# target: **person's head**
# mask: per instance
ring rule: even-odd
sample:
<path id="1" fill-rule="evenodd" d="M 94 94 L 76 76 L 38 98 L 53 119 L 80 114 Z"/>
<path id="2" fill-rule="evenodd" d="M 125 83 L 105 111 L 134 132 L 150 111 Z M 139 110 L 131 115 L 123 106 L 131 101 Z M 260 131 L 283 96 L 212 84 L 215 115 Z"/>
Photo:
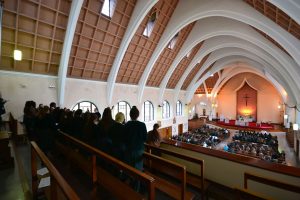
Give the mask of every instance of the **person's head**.
<path id="1" fill-rule="evenodd" d="M 56 103 L 55 102 L 51 102 L 50 105 L 50 109 L 52 109 L 56 108 Z"/>
<path id="2" fill-rule="evenodd" d="M 74 114 L 74 117 L 81 117 L 81 116 L 83 112 L 81 109 L 77 109 Z"/>
<path id="3" fill-rule="evenodd" d="M 95 116 L 96 115 L 98 120 L 102 119 L 101 118 L 101 113 L 99 112 L 95 112 Z"/>
<path id="4" fill-rule="evenodd" d="M 122 112 L 118 112 L 115 117 L 115 121 L 119 123 L 124 123 L 125 117 L 125 116 Z"/>
<path id="5" fill-rule="evenodd" d="M 159 128 L 159 124 L 155 123 L 153 126 L 153 130 L 157 130 Z"/>
<path id="6" fill-rule="evenodd" d="M 107 121 L 112 120 L 112 118 L 111 109 L 108 107 L 104 109 L 102 117 L 102 120 Z"/>
<path id="7" fill-rule="evenodd" d="M 137 119 L 139 116 L 139 111 L 136 106 L 133 106 L 130 111 L 130 116 L 132 120 L 137 120 Z"/>

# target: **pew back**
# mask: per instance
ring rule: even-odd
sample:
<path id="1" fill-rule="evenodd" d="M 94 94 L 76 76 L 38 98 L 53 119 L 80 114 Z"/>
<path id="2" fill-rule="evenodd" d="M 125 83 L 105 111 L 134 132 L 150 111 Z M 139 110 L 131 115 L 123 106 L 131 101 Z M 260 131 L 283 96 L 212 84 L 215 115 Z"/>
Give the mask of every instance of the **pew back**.
<path id="1" fill-rule="evenodd" d="M 144 199 L 145 197 L 136 192 L 126 184 L 116 178 L 101 167 L 97 166 L 96 159 L 99 158 L 123 171 L 133 177 L 143 182 L 147 185 L 148 198 L 153 200 L 155 196 L 155 190 L 154 186 L 155 180 L 150 176 L 138 170 L 103 152 L 67 134 L 60 132 L 60 136 L 71 144 L 71 147 L 67 143 L 63 145 L 62 143 L 56 142 L 57 147 L 59 148 L 61 152 L 65 154 L 73 162 L 74 162 L 90 176 L 91 176 L 94 184 L 98 183 L 103 186 L 112 193 L 119 199 Z M 78 151 L 74 151 L 74 145 L 82 150 L 91 154 L 91 159 L 89 160 L 83 155 Z"/>
<path id="2" fill-rule="evenodd" d="M 146 150 L 150 153 L 155 153 L 155 152 L 159 154 L 163 157 L 167 159 L 171 159 L 173 157 L 192 163 L 199 165 L 199 169 L 198 174 L 200 175 L 197 175 L 187 172 L 186 180 L 187 184 L 191 185 L 194 187 L 195 187 L 200 190 L 200 192 L 203 199 L 204 197 L 205 190 L 204 187 L 204 160 L 185 155 L 175 152 L 165 149 L 154 146 L 153 145 L 145 144 L 146 148 Z M 165 173 L 172 173 L 172 171 L 168 169 Z M 177 160 L 177 161 L 178 162 L 180 160 Z"/>
<path id="3" fill-rule="evenodd" d="M 50 199 L 59 199 L 59 195 L 58 188 L 60 188 L 66 198 L 72 200 L 79 200 L 79 198 L 75 192 L 65 180 L 53 165 L 48 159 L 35 142 L 31 142 L 31 161 L 32 183 L 32 193 L 33 199 L 37 198 L 38 183 L 37 174 L 37 158 L 39 158 L 44 165 L 48 168 L 50 175 L 51 179 L 50 192 Z"/>

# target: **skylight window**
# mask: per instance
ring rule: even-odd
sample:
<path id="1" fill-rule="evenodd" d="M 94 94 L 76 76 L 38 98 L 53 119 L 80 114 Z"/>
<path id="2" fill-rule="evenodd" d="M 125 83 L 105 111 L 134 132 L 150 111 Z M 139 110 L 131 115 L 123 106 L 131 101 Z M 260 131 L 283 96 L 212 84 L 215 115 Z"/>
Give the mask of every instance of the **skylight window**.
<path id="1" fill-rule="evenodd" d="M 187 53 L 186 57 L 188 58 L 191 54 L 192 50 L 191 50 Z"/>
<path id="2" fill-rule="evenodd" d="M 149 37 L 150 37 L 151 34 L 155 24 L 155 22 L 157 18 L 157 12 L 156 12 L 152 13 L 152 14 L 147 24 L 143 33 L 144 36 Z"/>
<path id="3" fill-rule="evenodd" d="M 113 15 L 117 2 L 117 0 L 104 0 L 104 2 L 102 8 L 101 13 L 106 16 L 111 18 Z"/>
<path id="4" fill-rule="evenodd" d="M 169 50 L 170 49 L 173 49 L 175 46 L 179 33 L 177 33 L 171 40 L 168 45 Z"/>

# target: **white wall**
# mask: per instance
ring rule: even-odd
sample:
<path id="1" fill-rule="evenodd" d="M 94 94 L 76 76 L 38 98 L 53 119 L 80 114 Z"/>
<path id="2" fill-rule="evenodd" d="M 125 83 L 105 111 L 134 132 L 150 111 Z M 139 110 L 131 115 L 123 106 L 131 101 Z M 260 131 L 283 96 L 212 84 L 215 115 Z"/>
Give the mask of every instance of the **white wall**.
<path id="1" fill-rule="evenodd" d="M 17 73 L 5 72 L 0 72 L 0 91 L 2 98 L 9 101 L 5 105 L 6 111 L 7 113 L 11 112 L 15 118 L 22 122 L 23 118 L 23 109 L 26 101 L 31 100 L 35 101 L 37 105 L 40 103 L 48 105 L 52 102 L 57 102 L 57 93 L 56 88 L 51 88 L 52 86 L 56 86 L 56 82 L 57 78 L 49 76 L 40 76 L 42 75 L 37 76 L 30 74 Z"/>
<path id="2" fill-rule="evenodd" d="M 154 120 L 146 123 L 147 129 L 151 130 L 157 121 L 161 121 L 161 128 L 168 127 L 173 125 L 174 114 L 176 113 L 176 102 L 174 99 L 174 90 L 166 90 L 164 100 L 167 100 L 170 104 L 171 115 L 169 119 L 162 119 L 161 108 L 158 107 L 159 103 L 161 106 L 163 102 L 158 102 L 159 88 L 146 87 L 143 99 L 141 103 L 138 102 L 137 97 L 137 92 L 138 86 L 121 84 L 116 84 L 112 100 L 112 105 L 108 105 L 106 95 L 107 86 L 105 82 L 84 80 L 71 78 L 67 78 L 65 93 L 65 100 L 63 106 L 71 109 L 77 103 L 81 101 L 91 101 L 96 105 L 101 113 L 102 113 L 105 107 L 114 105 L 120 101 L 127 101 L 131 106 L 136 105 L 140 111 L 139 121 L 143 121 L 143 102 L 148 100 L 152 102 L 154 107 Z M 0 92 L 3 98 L 10 101 L 5 105 L 7 112 L 12 112 L 14 116 L 20 120 L 22 119 L 24 105 L 27 100 L 34 100 L 37 104 L 42 103 L 48 105 L 52 101 L 57 102 L 57 87 L 56 85 L 57 77 L 53 77 L 21 73 L 9 72 L 0 71 Z M 184 100 L 185 92 L 181 92 L 179 96 L 183 106 L 183 116 L 176 117 L 176 125 L 178 128 L 178 124 L 184 124 L 184 131 L 187 131 L 188 127 L 187 122 L 187 111 Z M 49 88 L 50 84 L 56 87 L 54 88 Z"/>
<path id="3" fill-rule="evenodd" d="M 207 110 L 206 111 L 206 115 L 214 114 L 212 113 L 213 111 L 211 106 L 212 104 L 211 97 L 208 97 L 204 94 L 197 94 L 193 96 L 192 100 L 189 105 L 189 119 L 191 119 L 194 115 L 196 112 L 199 116 L 203 115 L 203 109 Z M 192 111 L 193 107 L 195 108 L 194 112 Z M 200 105 L 204 103 L 205 105 Z"/>

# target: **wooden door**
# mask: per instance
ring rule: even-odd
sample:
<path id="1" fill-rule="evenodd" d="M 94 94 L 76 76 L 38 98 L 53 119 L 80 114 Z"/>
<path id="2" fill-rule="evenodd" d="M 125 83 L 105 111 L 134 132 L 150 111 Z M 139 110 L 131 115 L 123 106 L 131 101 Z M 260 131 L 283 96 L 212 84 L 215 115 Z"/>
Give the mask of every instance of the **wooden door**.
<path id="1" fill-rule="evenodd" d="M 179 124 L 178 127 L 178 134 L 182 134 L 183 132 L 183 124 Z"/>
<path id="2" fill-rule="evenodd" d="M 159 129 L 161 136 L 162 139 L 167 139 L 171 138 L 171 127 L 167 127 Z"/>

